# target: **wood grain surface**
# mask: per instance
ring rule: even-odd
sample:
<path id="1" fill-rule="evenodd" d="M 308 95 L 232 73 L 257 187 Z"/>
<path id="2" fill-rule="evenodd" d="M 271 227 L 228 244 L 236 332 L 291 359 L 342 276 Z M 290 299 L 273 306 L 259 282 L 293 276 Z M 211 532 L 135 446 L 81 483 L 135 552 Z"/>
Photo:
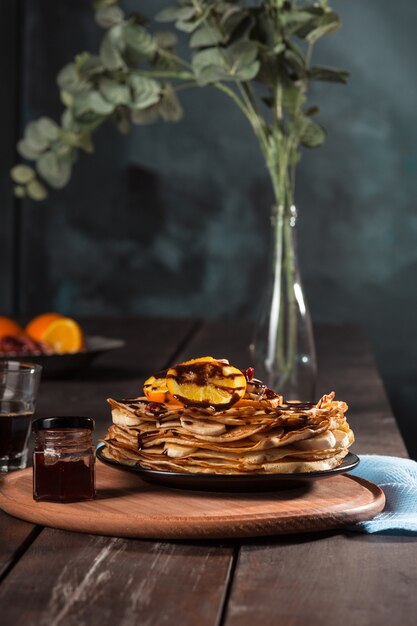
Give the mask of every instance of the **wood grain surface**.
<path id="1" fill-rule="evenodd" d="M 200 543 L 166 543 L 103 537 L 48 529 L 32 545 L 0 587 L 1 623 L 7 626 L 158 626 L 164 624 L 175 626 L 212 626 L 219 623 L 223 601 L 230 574 L 230 566 L 233 548 L 229 546 Z"/>
<path id="2" fill-rule="evenodd" d="M 339 533 L 285 537 L 245 545 L 240 551 L 225 622 L 227 626 L 251 626 L 259 624 L 263 626 L 382 626 L 413 626 L 416 622 L 416 596 L 414 592 L 417 580 L 416 567 L 417 542 L 415 537 L 370 536 L 356 533 Z"/>
<path id="3" fill-rule="evenodd" d="M 62 380 L 42 380 L 36 409 L 35 418 L 54 415 L 75 414 L 88 415 L 96 419 L 95 441 L 103 436 L 107 429 L 110 418 L 110 414 L 105 398 L 112 394 L 121 397 L 138 392 L 150 369 L 155 372 L 165 367 L 173 361 L 199 325 L 197 321 L 183 320 L 164 320 L 129 318 L 113 319 L 83 320 L 82 325 L 87 334 L 100 334 L 111 337 L 120 337 L 126 341 L 125 347 L 101 357 L 90 367 Z M 43 529 L 11 517 L 0 511 L 0 577 L 9 571 Z"/>
<path id="4" fill-rule="evenodd" d="M 360 535 L 337 531 L 255 539 L 198 541 L 170 543 L 135 539 L 114 539 L 45 528 L 30 546 L 32 525 L 1 513 L 0 547 L 8 564 L 5 577 L 0 587 L 1 623 L 19 626 L 58 626 L 120 624 L 124 626 L 174 624 L 189 626 L 334 626 L 339 623 L 345 626 L 414 626 L 417 609 L 417 538 Z M 92 368 L 68 380 L 43 382 L 38 405 L 40 415 L 80 412 L 95 417 L 99 437 L 107 429 L 110 417 L 103 399 L 108 395 L 131 394 L 147 374 L 183 357 L 210 354 L 229 357 L 231 361 L 246 367 L 249 361 L 245 348 L 251 332 L 249 324 L 235 321 L 210 323 L 174 322 L 167 320 L 90 320 L 86 326 L 87 333 L 126 338 L 126 349 L 102 357 Z M 348 418 L 356 434 L 354 452 L 407 456 L 406 450 L 390 408 L 366 338 L 356 327 L 316 327 L 319 370 L 318 395 L 333 388 L 349 405 Z"/>
<path id="5" fill-rule="evenodd" d="M 9 474 L 0 485 L 0 507 L 9 514 L 27 521 L 55 528 L 118 537 L 166 539 L 193 539 L 249 537 L 322 530 L 344 527 L 355 522 L 372 518 L 384 508 L 385 500 L 383 492 L 372 483 L 344 475 L 313 481 L 304 486 L 274 492 L 237 494 L 181 490 L 149 484 L 136 475 L 113 468 L 98 462 L 96 468 L 97 499 L 93 501 L 65 504 L 34 501 L 32 491 L 32 470 L 28 469 Z"/>

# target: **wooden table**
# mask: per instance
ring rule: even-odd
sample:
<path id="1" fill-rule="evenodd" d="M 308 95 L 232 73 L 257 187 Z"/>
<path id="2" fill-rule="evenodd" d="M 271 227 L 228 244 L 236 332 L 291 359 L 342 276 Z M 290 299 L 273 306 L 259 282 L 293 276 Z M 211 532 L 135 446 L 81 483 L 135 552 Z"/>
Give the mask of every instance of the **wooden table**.
<path id="1" fill-rule="evenodd" d="M 242 626 L 251 625 L 274 626 L 327 626 L 415 625 L 417 612 L 417 537 L 370 536 L 344 532 L 337 532 L 222 542 L 157 542 L 92 536 L 37 527 L 0 513 L 0 622 L 6 626 L 105 625 Z M 104 433 L 110 421 L 110 414 L 104 398 L 137 395 L 145 376 L 183 358 L 209 354 L 228 358 L 238 366 L 247 366 L 245 352 L 250 330 L 246 324 L 232 322 L 206 323 L 160 320 L 90 320 L 85 323 L 87 331 L 127 339 L 126 348 L 101 358 L 97 365 L 69 380 L 42 382 L 37 415 L 70 414 L 92 415 L 97 421 L 97 437 Z M 350 404 L 349 420 L 356 435 L 355 452 L 406 456 L 406 450 L 391 411 L 365 337 L 353 326 L 317 328 L 317 339 L 320 376 L 318 393 L 333 390 Z"/>

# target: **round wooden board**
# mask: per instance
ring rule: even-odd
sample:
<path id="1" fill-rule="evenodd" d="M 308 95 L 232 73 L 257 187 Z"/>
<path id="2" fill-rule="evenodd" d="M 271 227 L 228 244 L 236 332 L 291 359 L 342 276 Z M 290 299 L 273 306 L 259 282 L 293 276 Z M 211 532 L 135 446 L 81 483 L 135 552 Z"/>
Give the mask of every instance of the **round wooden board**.
<path id="1" fill-rule="evenodd" d="M 0 483 L 0 508 L 11 515 L 33 523 L 66 530 L 119 537 L 167 539 L 191 539 L 251 537 L 339 528 L 355 522 L 370 519 L 383 509 L 385 502 L 384 494 L 377 486 L 362 479 L 341 475 L 313 482 L 307 486 L 281 491 L 261 493 L 235 494 L 176 490 L 149 484 L 136 475 L 96 463 L 97 500 L 67 504 L 35 502 L 32 497 L 32 472 L 31 468 L 6 475 Z"/>

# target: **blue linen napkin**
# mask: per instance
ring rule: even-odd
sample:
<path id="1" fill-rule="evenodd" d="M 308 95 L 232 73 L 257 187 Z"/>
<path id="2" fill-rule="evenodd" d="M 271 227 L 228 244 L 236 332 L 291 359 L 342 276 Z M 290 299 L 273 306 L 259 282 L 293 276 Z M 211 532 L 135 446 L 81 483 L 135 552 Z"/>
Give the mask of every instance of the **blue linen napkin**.
<path id="1" fill-rule="evenodd" d="M 358 466 L 348 474 L 363 478 L 377 484 L 384 492 L 386 499 L 384 511 L 371 520 L 357 523 L 348 529 L 368 533 L 380 533 L 393 535 L 406 534 L 417 534 L 417 463 L 409 459 L 395 457 L 374 455 L 362 455 Z"/>

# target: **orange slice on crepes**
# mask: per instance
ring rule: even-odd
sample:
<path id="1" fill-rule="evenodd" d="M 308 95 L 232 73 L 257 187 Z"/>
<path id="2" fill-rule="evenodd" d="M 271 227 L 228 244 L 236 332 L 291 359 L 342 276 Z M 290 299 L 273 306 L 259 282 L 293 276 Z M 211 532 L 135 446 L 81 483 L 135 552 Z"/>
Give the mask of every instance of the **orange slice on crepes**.
<path id="1" fill-rule="evenodd" d="M 233 405 L 245 395 L 246 387 L 246 378 L 241 370 L 231 365 L 226 360 L 219 360 L 212 357 L 203 357 L 178 364 L 168 370 L 166 375 L 167 387 L 171 395 L 185 405 L 207 408 L 211 407 L 217 410 L 225 410 Z"/>
<path id="2" fill-rule="evenodd" d="M 180 403 L 172 396 L 168 390 L 165 372 L 160 374 L 162 375 L 151 376 L 146 380 L 143 386 L 143 393 L 150 402 L 179 405 Z"/>

